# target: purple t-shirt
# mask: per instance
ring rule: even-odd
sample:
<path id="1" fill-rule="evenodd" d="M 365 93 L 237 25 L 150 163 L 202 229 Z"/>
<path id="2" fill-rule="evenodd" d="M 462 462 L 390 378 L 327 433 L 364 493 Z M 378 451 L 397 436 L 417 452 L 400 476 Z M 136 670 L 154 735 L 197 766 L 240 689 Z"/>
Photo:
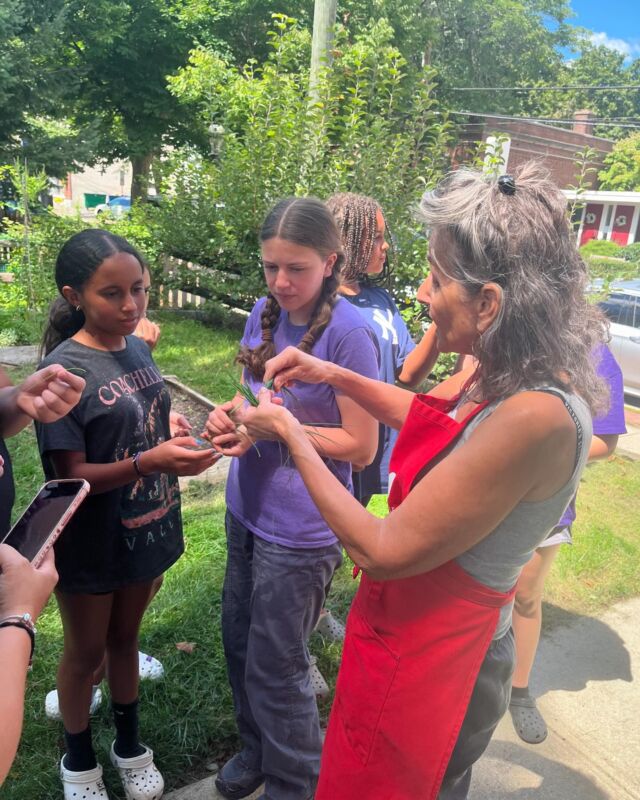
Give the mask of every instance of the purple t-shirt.
<path id="1" fill-rule="evenodd" d="M 227 483 L 226 500 L 229 511 L 254 533 L 264 539 L 287 547 L 300 548 L 324 547 L 335 542 L 335 537 L 316 508 L 286 447 L 281 443 L 261 440 L 238 460 L 233 458 Z M 316 342 L 312 351 L 313 355 L 374 379 L 378 378 L 378 356 L 372 333 L 360 313 L 343 298 L 339 298 L 334 307 L 330 323 Z M 341 424 L 341 419 L 334 389 L 326 384 L 311 384 L 297 382 L 292 388 L 295 398 L 286 393 L 281 395 L 287 408 L 300 422 Z M 274 347 L 278 353 L 288 346 L 297 345 L 308 328 L 291 324 L 287 313 L 283 310 L 273 332 Z M 260 317 L 265 301 L 263 297 L 255 305 L 247 321 L 241 344 L 254 348 L 262 342 Z M 351 489 L 351 463 L 327 458 L 325 463 L 342 484 Z M 256 394 L 262 384 L 244 370 L 244 380 Z M 326 436 L 331 437 L 331 428 L 326 428 Z"/>
<path id="2" fill-rule="evenodd" d="M 593 435 L 617 435 L 626 433 L 626 428 L 624 414 L 624 396 L 622 372 L 612 353 L 606 345 L 601 345 L 597 354 L 599 359 L 596 369 L 598 376 L 606 380 L 610 393 L 610 403 L 608 411 L 601 416 L 593 419 Z M 576 520 L 575 501 L 575 496 L 558 524 L 557 528 L 569 527 Z"/>

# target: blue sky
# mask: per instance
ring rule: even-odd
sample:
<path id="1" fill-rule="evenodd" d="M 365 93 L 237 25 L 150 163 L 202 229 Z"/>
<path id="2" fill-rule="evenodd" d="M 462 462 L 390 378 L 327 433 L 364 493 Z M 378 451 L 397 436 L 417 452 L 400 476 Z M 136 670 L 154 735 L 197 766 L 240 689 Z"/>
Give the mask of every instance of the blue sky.
<path id="1" fill-rule="evenodd" d="M 625 54 L 629 58 L 640 58 L 640 0 L 570 0 L 570 4 L 576 15 L 570 22 L 594 31 L 594 43 L 606 45 Z"/>

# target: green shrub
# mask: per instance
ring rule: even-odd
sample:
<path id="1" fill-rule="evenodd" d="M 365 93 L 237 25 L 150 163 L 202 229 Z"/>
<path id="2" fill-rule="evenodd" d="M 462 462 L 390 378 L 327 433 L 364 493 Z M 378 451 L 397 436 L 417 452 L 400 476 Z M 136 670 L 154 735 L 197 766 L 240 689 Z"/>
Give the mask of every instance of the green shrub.
<path id="1" fill-rule="evenodd" d="M 585 258 L 588 256 L 603 256 L 622 257 L 622 247 L 613 241 L 592 239 L 580 248 L 581 255 Z"/>
<path id="2" fill-rule="evenodd" d="M 622 248 L 620 253 L 623 258 L 628 261 L 640 264 L 640 242 L 636 242 Z"/>
<path id="3" fill-rule="evenodd" d="M 435 72 L 430 66 L 420 70 L 409 67 L 393 43 L 393 30 L 384 19 L 376 21 L 352 39 L 339 27 L 333 47 L 339 56 L 318 82 L 315 102 L 310 103 L 308 91 L 309 33 L 289 18 L 276 14 L 270 35 L 271 55 L 262 65 L 251 61 L 239 69 L 212 51 L 200 48 L 192 53 L 189 66 L 170 79 L 171 90 L 185 102 L 201 106 L 203 128 L 212 120 L 222 124 L 226 132 L 223 152 L 214 162 L 193 151 L 179 151 L 163 165 L 164 177 L 162 193 L 168 200 L 156 210 L 155 220 L 166 252 L 220 271 L 211 281 L 201 275 L 201 285 L 214 296 L 246 309 L 265 291 L 260 264 L 258 233 L 267 210 L 279 197 L 310 194 L 325 198 L 338 191 L 353 191 L 375 196 L 384 209 L 397 250 L 396 287 L 400 295 L 413 290 L 426 271 L 426 243 L 413 212 L 423 191 L 442 176 L 446 163 L 449 128 L 433 99 Z M 222 280 L 219 273 L 241 273 L 242 281 Z"/>

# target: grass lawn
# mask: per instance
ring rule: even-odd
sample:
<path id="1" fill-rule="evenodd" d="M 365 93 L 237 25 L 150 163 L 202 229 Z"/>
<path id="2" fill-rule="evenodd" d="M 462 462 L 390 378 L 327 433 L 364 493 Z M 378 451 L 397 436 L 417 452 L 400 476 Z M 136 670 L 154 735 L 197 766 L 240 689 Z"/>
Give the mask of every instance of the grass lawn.
<path id="1" fill-rule="evenodd" d="M 162 682 L 141 684 L 141 737 L 154 749 L 169 789 L 204 774 L 207 762 L 223 760 L 237 745 L 220 636 L 219 607 L 225 557 L 224 536 L 224 501 L 222 492 L 207 485 L 192 484 L 182 497 L 187 550 L 184 557 L 168 573 L 163 587 L 147 613 L 141 635 L 141 648 L 163 660 L 167 676 Z M 637 498 L 640 493 L 640 463 L 616 457 L 588 469 L 581 486 L 574 546 L 563 548 L 548 582 L 548 601 L 576 613 L 595 612 L 616 600 L 640 593 L 640 534 L 637 523 Z M 43 709 L 45 693 L 54 687 L 57 662 L 63 644 L 57 610 L 52 601 L 40 619 L 37 653 L 27 695 L 24 732 L 18 757 L 1 792 L 3 800 L 57 800 L 62 796 L 56 771 L 62 750 L 62 725 L 46 720 Z M 234 392 L 229 377 L 237 372 L 233 364 L 238 334 L 211 330 L 198 323 L 169 316 L 160 318 L 163 334 L 155 357 L 163 372 L 174 374 L 215 401 L 227 400 Z M 15 507 L 20 512 L 43 480 L 32 431 L 25 431 L 9 441 L 15 468 L 18 496 Z M 107 701 L 92 724 L 98 756 L 104 766 L 110 797 L 122 799 L 122 791 L 108 763 L 108 750 L 113 736 Z M 333 686 L 337 671 L 341 648 L 316 636 L 310 644 L 322 672 Z M 335 579 L 329 606 L 343 620 L 355 587 L 346 562 Z M 191 655 L 175 648 L 180 641 L 196 644 Z M 375 497 L 371 507 L 384 514 L 384 497 Z M 321 716 L 328 716 L 329 700 L 321 703 Z M 12 374 L 17 380 L 23 372 L 14 370 Z"/>

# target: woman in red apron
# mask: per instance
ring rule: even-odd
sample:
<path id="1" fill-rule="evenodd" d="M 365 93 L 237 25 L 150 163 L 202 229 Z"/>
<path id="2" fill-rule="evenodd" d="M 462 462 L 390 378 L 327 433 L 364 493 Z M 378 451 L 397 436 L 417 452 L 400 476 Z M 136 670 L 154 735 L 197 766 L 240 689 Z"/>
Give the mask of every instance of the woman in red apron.
<path id="1" fill-rule="evenodd" d="M 496 182 L 478 173 L 456 171 L 421 203 L 430 234 L 430 274 L 418 292 L 436 325 L 440 352 L 472 353 L 479 361 L 474 375 L 456 375 L 425 396 L 362 377 L 298 351 L 286 350 L 266 365 L 265 381 L 275 377 L 274 390 L 294 381 L 327 382 L 382 422 L 401 430 L 391 462 L 390 514 L 380 521 L 359 505 L 326 469 L 321 459 L 322 438 L 308 434 L 266 389 L 261 394 L 259 408 L 243 409 L 238 416 L 253 438 L 279 439 L 286 444 L 318 508 L 363 574 L 349 617 L 341 667 L 323 755 L 316 800 L 410 800 L 460 800 L 467 796 L 473 762 L 481 755 L 508 703 L 514 654 L 509 624 L 513 591 L 519 570 L 562 513 L 579 480 L 590 436 L 590 410 L 606 402 L 589 356 L 595 342 L 605 336 L 601 316 L 583 300 L 587 272 L 576 250 L 563 196 L 534 165 L 524 165 L 514 178 L 505 175 Z"/>

